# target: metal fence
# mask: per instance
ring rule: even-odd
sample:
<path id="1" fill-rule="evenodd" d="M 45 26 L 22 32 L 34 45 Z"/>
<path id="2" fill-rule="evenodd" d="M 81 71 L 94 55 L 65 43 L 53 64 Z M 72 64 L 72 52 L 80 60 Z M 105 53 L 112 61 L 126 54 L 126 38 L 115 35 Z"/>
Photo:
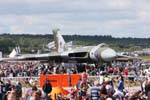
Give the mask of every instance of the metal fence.
<path id="1" fill-rule="evenodd" d="M 30 81 L 28 80 L 32 80 L 30 79 L 34 80 L 38 85 L 40 81 L 40 77 L 1 77 L 1 79 L 4 83 L 8 81 L 6 80 L 10 80 L 13 84 L 14 83 L 18 81 L 22 83 L 24 85 L 25 85 Z M 141 76 L 131 75 L 127 75 L 129 76 L 124 76 L 125 79 L 131 81 L 141 80 L 145 78 L 145 77 L 149 77 L 147 76 Z M 99 80 L 100 78 L 100 76 L 88 76 L 88 79 L 94 81 L 95 80 Z M 113 79 L 117 79 L 118 75 L 109 75 L 108 77 L 112 78 Z"/>
<path id="2" fill-rule="evenodd" d="M 39 77 L 1 77 L 1 80 L 5 83 L 8 81 L 12 82 L 11 83 L 15 85 L 17 83 L 15 82 L 20 82 L 21 83 L 23 87 L 29 87 L 31 85 L 30 82 L 31 78 L 37 85 L 38 86 L 40 81 Z"/>

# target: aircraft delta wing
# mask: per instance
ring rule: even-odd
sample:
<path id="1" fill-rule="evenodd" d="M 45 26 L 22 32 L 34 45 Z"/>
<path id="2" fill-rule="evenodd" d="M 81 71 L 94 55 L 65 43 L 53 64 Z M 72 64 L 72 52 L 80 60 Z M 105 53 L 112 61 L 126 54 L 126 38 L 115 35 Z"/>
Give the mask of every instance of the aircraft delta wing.
<path id="1" fill-rule="evenodd" d="M 59 32 L 58 34 L 58 30 L 53 30 L 54 35 L 54 39 L 56 48 L 56 51 L 53 51 L 49 53 L 37 54 L 26 54 L 18 56 L 16 56 L 8 58 L 2 58 L 1 61 L 20 61 L 33 60 L 46 61 L 51 62 L 49 61 L 60 62 L 69 62 L 86 63 L 92 63 L 99 62 L 103 61 L 108 62 L 112 61 L 117 56 L 115 51 L 109 47 L 109 46 L 104 43 L 102 43 L 96 46 L 88 46 L 72 48 L 71 50 L 66 48 L 66 44 L 63 38 Z"/>

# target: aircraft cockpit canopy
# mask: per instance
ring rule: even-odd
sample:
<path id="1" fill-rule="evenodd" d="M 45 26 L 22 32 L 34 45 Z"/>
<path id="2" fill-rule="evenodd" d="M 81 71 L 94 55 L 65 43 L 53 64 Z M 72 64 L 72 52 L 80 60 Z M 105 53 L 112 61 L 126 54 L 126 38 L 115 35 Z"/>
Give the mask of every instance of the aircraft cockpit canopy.
<path id="1" fill-rule="evenodd" d="M 99 43 L 99 47 L 107 47 L 109 46 L 105 43 L 101 43 L 100 45 Z"/>

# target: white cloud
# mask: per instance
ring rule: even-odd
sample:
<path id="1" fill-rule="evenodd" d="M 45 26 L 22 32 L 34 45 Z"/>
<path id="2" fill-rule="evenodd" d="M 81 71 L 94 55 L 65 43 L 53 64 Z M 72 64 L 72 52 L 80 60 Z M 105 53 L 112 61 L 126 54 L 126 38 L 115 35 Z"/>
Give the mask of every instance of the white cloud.
<path id="1" fill-rule="evenodd" d="M 18 33 L 20 34 L 25 33 L 40 34 L 51 33 L 52 29 L 57 27 L 60 28 L 63 34 L 74 34 L 93 35 L 95 34 L 100 35 L 110 35 L 118 37 L 150 37 L 150 28 L 148 28 L 150 24 L 150 19 L 149 21 L 150 15 L 150 5 L 149 7 L 150 2 L 146 0 L 37 0 L 2 0 L 4 1 L 0 1 L 0 33 Z"/>
<path id="2" fill-rule="evenodd" d="M 26 3 L 33 4 L 46 3 L 58 3 L 62 1 L 63 3 L 63 0 L 37 0 L 39 1 L 35 0 L 2 0 L 4 1 L 0 1 L 2 5 L 3 4 L 10 4 L 8 3 L 15 4 L 22 4 Z"/>
<path id="3" fill-rule="evenodd" d="M 150 23 L 149 17 L 150 19 L 150 12 L 149 14 L 150 10 L 148 11 L 143 11 L 139 12 L 137 16 L 137 22 L 141 22 L 148 23 L 146 22 Z"/>
<path id="4" fill-rule="evenodd" d="M 15 26 L 10 26 L 10 31 L 15 32 L 17 34 L 23 33 L 24 29 L 21 27 L 17 26 L 13 25 Z"/>

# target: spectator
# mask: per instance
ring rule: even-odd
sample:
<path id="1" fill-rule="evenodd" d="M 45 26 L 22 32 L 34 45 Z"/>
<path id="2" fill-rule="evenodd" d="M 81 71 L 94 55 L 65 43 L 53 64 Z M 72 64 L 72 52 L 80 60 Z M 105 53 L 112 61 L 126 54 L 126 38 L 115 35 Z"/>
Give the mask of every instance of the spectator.
<path id="1" fill-rule="evenodd" d="M 77 100 L 77 93 L 74 88 L 71 88 L 69 95 L 70 100 Z"/>
<path id="2" fill-rule="evenodd" d="M 8 79 L 5 85 L 5 88 L 6 92 L 11 91 L 11 81 L 9 80 Z"/>
<path id="3" fill-rule="evenodd" d="M 30 100 L 31 93 L 32 93 L 38 90 L 37 86 L 32 86 L 32 88 L 27 90 L 25 94 L 25 98 L 24 96 L 25 100 Z"/>
<path id="4" fill-rule="evenodd" d="M 17 90 L 15 86 L 13 84 L 11 87 L 11 91 L 8 91 L 8 93 L 7 100 L 20 100 L 18 99 L 16 93 L 17 95 Z"/>
<path id="5" fill-rule="evenodd" d="M 42 88 L 42 90 L 43 90 L 45 94 L 45 98 L 48 98 L 48 94 L 52 91 L 52 87 L 50 81 L 47 79 L 46 79 L 44 84 Z"/>
<path id="6" fill-rule="evenodd" d="M 79 87 L 80 91 L 80 99 L 88 97 L 87 96 L 87 89 L 89 88 L 87 80 L 87 76 L 84 72 L 82 75 L 82 80 Z"/>
<path id="7" fill-rule="evenodd" d="M 20 99 L 22 96 L 22 87 L 21 83 L 17 81 L 16 83 L 16 87 L 17 91 L 16 90 L 16 95 L 18 99 L 19 100 L 20 100 Z"/>
<path id="8" fill-rule="evenodd" d="M 3 94 L 3 87 L 4 83 L 0 80 L 0 100 L 2 100 Z"/>
<path id="9" fill-rule="evenodd" d="M 111 84 L 111 81 L 107 81 L 105 82 L 106 86 L 107 94 L 110 98 L 114 92 L 114 90 Z"/>
<path id="10" fill-rule="evenodd" d="M 128 76 L 128 69 L 126 67 L 123 72 L 125 76 Z"/>
<path id="11" fill-rule="evenodd" d="M 122 75 L 120 75 L 118 79 L 119 80 L 117 88 L 119 91 L 123 92 L 124 86 L 124 80 Z"/>
<path id="12" fill-rule="evenodd" d="M 145 88 L 148 83 L 148 78 L 145 78 L 143 82 L 141 87 L 142 87 L 143 92 L 145 92 Z"/>
<path id="13" fill-rule="evenodd" d="M 100 100 L 100 86 L 98 85 L 100 85 L 97 80 L 96 82 L 95 80 L 94 84 L 95 85 L 90 88 L 91 92 L 91 100 Z"/>
<path id="14" fill-rule="evenodd" d="M 30 100 L 40 100 L 40 97 L 37 91 L 32 91 L 30 98 Z"/>
<path id="15" fill-rule="evenodd" d="M 149 79 L 147 84 L 145 86 L 145 94 L 148 98 L 148 100 L 150 99 L 150 79 Z"/>

